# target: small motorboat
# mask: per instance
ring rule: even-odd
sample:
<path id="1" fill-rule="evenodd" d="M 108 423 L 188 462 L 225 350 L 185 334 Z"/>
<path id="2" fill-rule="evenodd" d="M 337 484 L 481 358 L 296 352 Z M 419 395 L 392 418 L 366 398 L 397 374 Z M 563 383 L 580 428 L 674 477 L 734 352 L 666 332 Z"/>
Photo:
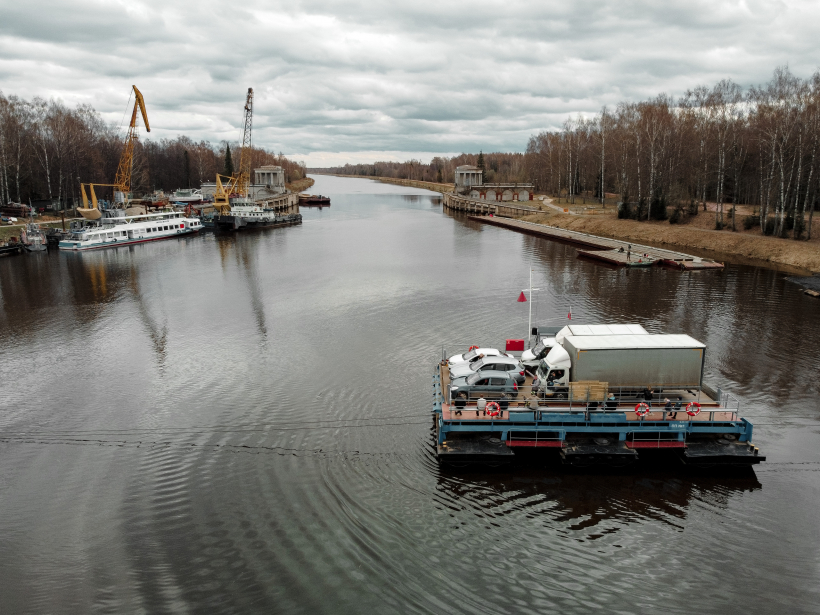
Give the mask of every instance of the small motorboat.
<path id="1" fill-rule="evenodd" d="M 25 250 L 29 252 L 44 251 L 47 249 L 47 240 L 39 225 L 35 223 L 28 223 L 25 228 L 21 233 L 21 242 Z"/>

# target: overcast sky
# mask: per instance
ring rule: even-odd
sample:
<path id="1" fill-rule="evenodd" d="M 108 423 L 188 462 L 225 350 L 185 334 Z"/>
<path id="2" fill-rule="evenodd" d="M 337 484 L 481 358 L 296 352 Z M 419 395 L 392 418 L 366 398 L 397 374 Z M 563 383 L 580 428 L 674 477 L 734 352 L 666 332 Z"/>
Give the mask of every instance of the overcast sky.
<path id="1" fill-rule="evenodd" d="M 796 75 L 807 78 L 820 64 L 820 2 L 631 1 L 591 2 L 583 0 L 477 1 L 458 3 L 424 0 L 391 0 L 384 2 L 307 0 L 288 2 L 190 0 L 54 1 L 0 0 L 0 89 L 7 95 L 56 97 L 69 104 L 90 103 L 109 121 L 119 124 L 126 109 L 130 86 L 135 83 L 145 97 L 153 138 L 181 135 L 213 141 L 238 139 L 246 88 L 255 88 L 254 143 L 295 157 L 311 166 L 415 157 L 426 160 L 435 155 L 483 151 L 523 151 L 531 134 L 558 126 L 570 114 L 590 114 L 623 100 L 640 100 L 663 92 L 678 96 L 689 88 L 729 77 L 744 86 L 768 81 L 775 66 L 787 64 Z"/>

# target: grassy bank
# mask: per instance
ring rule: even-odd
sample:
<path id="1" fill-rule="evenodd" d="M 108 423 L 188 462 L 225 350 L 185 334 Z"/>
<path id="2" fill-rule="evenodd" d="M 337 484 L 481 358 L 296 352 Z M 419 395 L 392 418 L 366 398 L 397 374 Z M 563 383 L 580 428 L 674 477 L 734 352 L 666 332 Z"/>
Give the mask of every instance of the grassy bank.
<path id="1" fill-rule="evenodd" d="M 286 188 L 296 193 L 302 192 L 306 190 L 312 186 L 316 182 L 311 178 L 307 177 L 295 181 L 290 183 L 286 183 Z"/>
<path id="2" fill-rule="evenodd" d="M 712 230 L 694 225 L 671 225 L 667 222 L 642 222 L 618 219 L 613 215 L 571 215 L 548 210 L 535 215 L 521 216 L 520 219 L 611 238 L 663 247 L 673 246 L 682 251 L 730 262 L 748 262 L 796 272 L 813 273 L 820 272 L 820 243 L 814 239 L 810 242 L 775 238 L 751 232 L 742 233 Z"/>

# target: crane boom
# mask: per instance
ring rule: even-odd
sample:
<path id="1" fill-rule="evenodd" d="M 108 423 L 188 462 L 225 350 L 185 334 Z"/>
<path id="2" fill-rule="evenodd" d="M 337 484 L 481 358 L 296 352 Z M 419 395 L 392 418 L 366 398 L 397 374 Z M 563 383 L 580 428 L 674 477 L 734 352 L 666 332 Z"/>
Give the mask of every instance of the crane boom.
<path id="1" fill-rule="evenodd" d="M 236 183 L 236 192 L 243 197 L 247 197 L 250 183 L 251 158 L 252 152 L 252 126 L 253 104 L 253 88 L 248 88 L 245 107 L 243 137 L 240 159 L 238 179 Z"/>
<path id="2" fill-rule="evenodd" d="M 102 216 L 94 190 L 94 186 L 110 186 L 114 188 L 114 201 L 118 203 L 125 203 L 131 190 L 131 179 L 133 163 L 133 151 L 138 140 L 137 123 L 137 110 L 139 109 L 147 132 L 151 132 L 143 96 L 136 86 L 132 86 L 135 96 L 135 101 L 131 116 L 129 128 L 125 141 L 123 152 L 119 161 L 114 184 L 84 184 L 80 185 L 82 195 L 83 207 L 76 210 L 87 219 L 96 220 Z M 91 208 L 89 205 L 85 190 L 86 185 L 90 188 L 91 200 Z"/>
<path id="3" fill-rule="evenodd" d="M 148 120 L 143 96 L 136 86 L 132 86 L 135 96 L 135 101 L 128 132 L 125 142 L 124 149 L 120 159 L 114 183 L 116 188 L 115 193 L 115 202 L 125 202 L 131 190 L 131 179 L 133 164 L 133 154 L 136 143 L 138 140 L 137 123 L 137 110 L 139 109 L 147 132 L 150 132 L 150 126 Z"/>
<path id="4" fill-rule="evenodd" d="M 244 123 L 242 143 L 240 154 L 239 170 L 229 177 L 217 174 L 216 179 L 216 189 L 214 197 L 214 208 L 220 214 L 225 215 L 229 213 L 231 208 L 230 197 L 235 196 L 247 198 L 249 191 L 251 165 L 252 145 L 253 88 L 248 88 L 244 113 Z"/>

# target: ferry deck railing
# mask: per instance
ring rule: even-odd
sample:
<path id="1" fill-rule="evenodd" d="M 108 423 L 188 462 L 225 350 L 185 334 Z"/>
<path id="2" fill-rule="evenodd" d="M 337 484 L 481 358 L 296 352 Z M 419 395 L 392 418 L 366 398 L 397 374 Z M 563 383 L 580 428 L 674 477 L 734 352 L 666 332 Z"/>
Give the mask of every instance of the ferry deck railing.
<path id="1" fill-rule="evenodd" d="M 704 387 L 654 388 L 650 400 L 638 387 L 607 387 L 605 396 L 594 396 L 587 392 L 585 396 L 571 395 L 567 387 L 553 389 L 544 396 L 541 386 L 535 394 L 531 385 L 519 385 L 515 397 L 506 394 L 484 395 L 478 392 L 471 392 L 467 398 L 453 398 L 449 385 L 442 388 L 443 402 L 451 407 L 462 411 L 464 418 L 469 418 L 468 412 L 480 411 L 486 417 L 484 405 L 478 403 L 480 399 L 499 402 L 502 419 L 511 412 L 535 412 L 537 416 L 550 413 L 583 413 L 588 421 L 590 415 L 636 413 L 637 404 L 645 403 L 649 406 L 646 416 L 635 416 L 639 421 L 657 421 L 656 415 L 648 419 L 650 414 L 662 413 L 661 421 L 690 421 L 700 414 L 707 414 L 710 421 L 714 421 L 716 413 L 730 413 L 729 420 L 738 420 L 740 400 L 732 394 L 719 388 L 715 390 L 704 391 Z M 687 405 L 690 401 L 701 405 L 698 415 L 693 416 L 687 413 Z M 605 398 L 614 394 L 615 400 Z M 680 393 L 688 394 L 685 398 Z"/>

